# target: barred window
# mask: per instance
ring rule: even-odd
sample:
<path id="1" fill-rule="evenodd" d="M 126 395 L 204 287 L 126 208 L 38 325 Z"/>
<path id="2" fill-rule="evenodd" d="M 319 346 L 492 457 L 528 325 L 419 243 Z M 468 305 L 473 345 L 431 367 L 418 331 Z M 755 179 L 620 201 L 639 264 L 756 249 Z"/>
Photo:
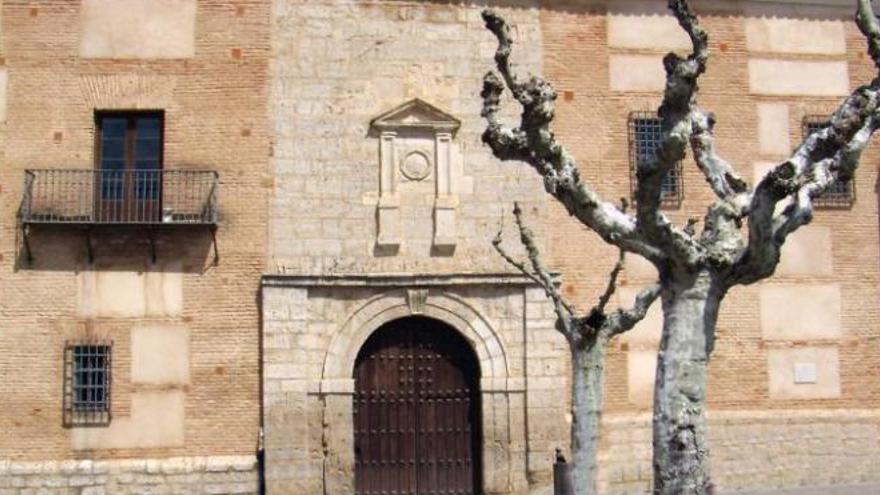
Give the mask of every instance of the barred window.
<path id="1" fill-rule="evenodd" d="M 851 207 L 855 200 L 855 183 L 851 178 L 846 180 L 837 180 L 820 196 L 814 199 L 814 205 L 818 207 L 827 208 L 847 208 Z M 805 138 L 814 132 L 830 125 L 830 122 L 827 116 L 806 116 L 803 121 L 803 138 Z"/>
<path id="2" fill-rule="evenodd" d="M 111 351 L 112 342 L 97 341 L 69 343 L 65 344 L 65 387 L 64 402 L 65 424 L 69 426 L 88 425 L 107 425 L 110 420 Z"/>
<path id="3" fill-rule="evenodd" d="M 628 120 L 630 156 L 631 197 L 635 200 L 637 184 L 637 171 L 640 165 L 655 159 L 658 147 L 662 140 L 662 120 L 649 112 L 632 112 Z M 661 207 L 679 207 L 683 198 L 682 175 L 681 162 L 677 162 L 667 173 L 661 185 Z"/>

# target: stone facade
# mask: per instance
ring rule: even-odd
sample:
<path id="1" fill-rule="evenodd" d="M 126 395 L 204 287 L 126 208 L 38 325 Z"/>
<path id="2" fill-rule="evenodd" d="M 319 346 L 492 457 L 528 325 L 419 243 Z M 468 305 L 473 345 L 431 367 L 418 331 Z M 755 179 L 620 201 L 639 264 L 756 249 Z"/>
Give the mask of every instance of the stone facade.
<path id="1" fill-rule="evenodd" d="M 512 196 L 529 208 L 538 208 L 545 195 L 526 169 L 499 166 L 479 140 L 483 129 L 479 96 L 482 76 L 490 67 L 495 42 L 483 32 L 480 8 L 445 5 L 436 3 L 324 2 L 277 0 L 273 2 L 270 119 L 274 135 L 271 162 L 275 187 L 271 202 L 269 265 L 274 273 L 305 274 L 352 273 L 424 273 L 497 272 L 506 268 L 489 243 Z M 515 20 L 524 43 L 541 46 L 540 11 L 527 5 L 504 10 Z M 417 181 L 405 175 L 392 157 L 393 152 L 402 160 L 412 153 L 423 153 L 438 170 Z M 541 70 L 540 49 L 522 52 L 528 67 Z M 441 143 L 446 155 L 440 154 L 435 142 Z M 416 98 L 426 105 L 411 105 Z"/>
<path id="2" fill-rule="evenodd" d="M 141 0 L 1 1 L 0 32 L 0 343 L 0 493 L 255 493 L 264 485 L 268 494 L 352 494 L 354 484 L 353 371 L 360 348 L 383 323 L 417 316 L 442 321 L 469 341 L 480 365 L 482 489 L 491 494 L 551 493 L 553 450 L 568 445 L 570 379 L 566 344 L 554 329 L 554 315 L 542 292 L 500 260 L 489 243 L 505 219 L 509 248 L 518 253 L 509 210 L 519 200 L 570 300 L 587 308 L 603 287 L 617 254 L 551 202 L 534 173 L 522 164 L 499 163 L 481 143 L 480 91 L 482 75 L 491 68 L 495 41 L 484 28 L 476 5 L 435 1 L 347 0 Z M 709 390 L 714 479 L 723 492 L 878 483 L 880 385 L 877 381 L 880 267 L 876 146 L 867 151 L 855 178 L 856 200 L 849 208 L 820 210 L 812 224 L 791 238 L 774 279 L 732 292 L 723 304 Z M 804 117 L 828 114 L 850 88 L 873 77 L 847 3 L 819 0 L 810 6 L 770 1 L 730 2 L 696 2 L 716 55 L 702 83 L 701 103 L 718 115 L 718 146 L 744 176 L 758 178 L 800 141 Z M 663 84 L 661 56 L 688 43 L 660 1 L 543 2 L 523 0 L 498 7 L 514 25 L 519 69 L 544 74 L 559 91 L 556 132 L 605 198 L 630 194 L 628 115 L 657 107 Z M 27 233 L 33 261 L 27 261 L 17 217 L 25 169 L 90 169 L 95 167 L 96 110 L 164 110 L 166 169 L 210 169 L 220 173 L 220 219 L 215 242 L 206 228 L 160 232 L 153 238 L 139 229 L 40 228 Z M 650 407 L 661 313 L 655 306 L 639 327 L 610 349 L 600 461 L 602 493 L 645 493 L 650 486 Z M 112 417 L 108 424 L 83 428 L 63 424 L 64 343 L 93 338 L 113 341 Z M 682 204 L 667 212 L 677 223 L 702 214 L 711 194 L 693 163 L 685 160 Z M 621 305 L 657 276 L 652 267 L 630 256 L 617 297 Z M 263 446 L 262 480 L 256 461 Z"/>
<path id="3" fill-rule="evenodd" d="M 264 409 L 267 487 L 270 493 L 351 493 L 354 481 L 353 435 L 351 422 L 354 360 L 363 341 L 384 322 L 414 314 L 407 302 L 407 291 L 429 291 L 421 314 L 446 322 L 472 342 L 480 359 L 483 430 L 483 482 L 486 493 L 520 493 L 549 485 L 553 449 L 567 436 L 565 368 L 566 345 L 553 329 L 553 316 L 541 293 L 510 272 L 489 244 L 512 197 L 519 198 L 539 228 L 544 212 L 545 194 L 527 170 L 501 167 L 479 142 L 483 127 L 478 96 L 482 76 L 490 67 L 495 42 L 483 30 L 479 7 L 425 3 L 277 1 L 273 1 L 272 64 L 272 121 L 275 132 L 272 160 L 276 188 L 270 207 L 270 266 L 277 274 L 263 279 Z M 525 42 L 541 46 L 540 11 L 528 4 L 505 9 Z M 540 50 L 522 52 L 530 68 L 541 68 Z M 423 164 L 421 174 L 409 172 L 413 157 Z"/>
<path id="4" fill-rule="evenodd" d="M 785 488 L 797 493 L 797 488 L 808 487 L 821 493 L 833 486 L 848 487 L 843 493 L 874 493 L 880 484 L 880 478 L 873 467 L 880 452 L 880 416 L 873 410 L 840 411 L 836 410 L 802 409 L 783 412 L 746 410 L 742 411 L 718 410 L 709 413 L 708 426 L 714 482 L 725 493 L 766 493 Z M 623 413 L 607 416 L 604 422 L 599 480 L 600 492 L 611 494 L 649 493 L 652 474 L 651 461 L 651 419 L 649 414 Z"/>
<path id="5" fill-rule="evenodd" d="M 529 280 L 516 275 L 453 275 L 350 277 L 269 277 L 264 280 L 264 420 L 267 487 L 270 493 L 351 493 L 354 477 L 353 438 L 351 422 L 354 360 L 366 339 L 386 322 L 415 315 L 441 320 L 462 334 L 475 348 L 481 370 L 480 391 L 482 400 L 484 488 L 487 493 L 522 493 L 538 480 L 546 484 L 550 458 L 545 455 L 565 433 L 565 409 L 558 406 L 568 394 L 557 372 L 543 373 L 534 371 L 546 358 L 557 364 L 567 345 L 555 332 L 552 309 L 541 291 L 530 287 Z M 426 291 L 419 303 L 413 303 L 413 291 Z M 526 354 L 534 358 L 526 363 Z"/>
<path id="6" fill-rule="evenodd" d="M 442 4 L 346 4 L 345 15 L 358 19 L 357 35 L 348 32 L 348 21 L 334 16 L 335 31 L 313 32 L 341 3 L 306 8 L 294 2 L 274 2 L 281 21 L 273 35 L 273 103 L 283 114 L 276 114 L 276 198 L 273 202 L 273 267 L 290 288 L 272 278 L 271 292 L 297 289 L 311 309 L 314 289 L 297 286 L 299 276 L 364 273 L 363 284 L 378 286 L 383 274 L 406 272 L 441 280 L 464 273 L 497 271 L 487 242 L 496 229 L 457 228 L 460 233 L 486 232 L 485 236 L 462 235 L 451 257 L 432 251 L 431 210 L 437 189 L 422 189 L 421 220 L 399 220 L 404 236 L 397 251 L 379 252 L 386 212 L 404 216 L 404 199 L 382 200 L 392 188 L 382 164 L 390 153 L 380 132 L 372 135 L 367 123 L 417 97 L 461 122 L 453 141 L 461 142 L 463 172 L 474 195 L 460 190 L 458 212 L 468 212 L 467 202 L 479 203 L 481 212 L 503 209 L 514 199 L 536 204 L 533 223 L 542 227 L 554 264 L 563 274 L 564 288 L 578 303 L 586 304 L 600 291 L 615 254 L 588 232 L 584 232 L 528 184 L 537 181 L 524 166 L 505 165 L 490 173 L 483 172 L 482 157 L 468 146 L 484 125 L 473 114 L 475 99 L 460 105 L 448 95 L 475 94 L 479 84 L 448 87 L 442 77 L 413 76 L 419 73 L 473 70 L 458 79 L 476 80 L 488 67 L 493 41 L 482 28 L 474 10 Z M 843 460 L 833 476 L 825 478 L 796 467 L 815 461 L 805 458 L 748 479 L 750 446 L 767 442 L 765 432 L 787 439 L 802 426 L 777 425 L 763 409 L 775 409 L 821 431 L 811 442 L 833 449 L 848 442 L 847 425 L 873 421 L 865 409 L 877 399 L 876 386 L 863 381 L 868 371 L 843 356 L 872 355 L 869 343 L 877 336 L 871 295 L 857 308 L 846 294 L 876 294 L 876 262 L 856 275 L 857 260 L 877 259 L 876 249 L 854 255 L 850 245 L 875 246 L 876 198 L 861 193 L 850 209 L 821 211 L 814 223 L 790 240 L 775 279 L 731 294 L 722 313 L 709 402 L 714 418 L 717 484 L 724 490 L 874 482 L 860 459 Z M 711 1 L 702 5 L 717 55 L 704 81 L 702 102 L 718 113 L 720 146 L 748 176 L 758 177 L 800 140 L 803 117 L 830 112 L 852 85 L 870 78 L 870 70 L 856 54 L 864 48 L 847 11 L 837 6 L 792 7 L 760 2 L 735 6 Z M 532 39 L 534 16 L 528 4 L 505 12 L 517 27 L 520 68 L 546 74 L 560 91 L 557 132 L 584 166 L 583 171 L 607 198 L 629 194 L 627 115 L 657 107 L 663 84 L 661 59 L 667 50 L 687 47 L 687 40 L 659 2 L 542 3 L 537 9 L 538 35 Z M 650 453 L 650 436 L 620 437 L 617 428 L 648 432 L 647 423 L 633 418 L 650 407 L 661 311 L 655 307 L 643 325 L 620 341 L 609 357 L 607 433 L 603 450 L 603 489 L 611 493 L 638 493 L 647 489 L 648 465 L 634 466 L 624 453 Z M 542 441 L 525 436 L 529 491 L 548 490 L 551 445 L 568 443 L 564 426 Z M 692 163 L 685 163 L 683 204 L 668 213 L 678 222 L 699 214 L 711 195 Z M 525 380 L 541 372 L 548 382 L 568 383 L 565 346 L 559 346 L 542 362 L 527 352 Z M 324 288 L 319 303 L 355 304 L 326 328 L 338 333 L 369 297 L 390 297 L 377 289 L 357 297 L 349 290 Z M 638 260 L 630 260 L 618 298 L 622 305 L 657 274 Z M 876 174 L 871 149 L 856 179 L 857 191 L 869 190 Z M 346 227 L 323 217 L 325 208 L 341 203 L 356 220 Z M 326 137 L 304 143 L 290 126 L 325 130 Z M 534 416 L 527 426 L 534 429 L 565 414 L 565 405 L 552 402 L 560 413 Z M 350 178 L 368 174 L 364 181 L 346 180 L 343 198 L 334 200 L 336 170 Z M 323 86 L 324 108 L 306 104 L 316 80 Z M 344 462 L 323 480 L 353 479 Z M 877 437 L 868 426 L 858 441 L 868 453 Z M 395 285 L 397 304 L 404 307 L 404 290 L 418 288 L 412 281 Z M 766 67 L 785 68 L 793 75 L 788 86 Z M 474 47 L 462 64 L 455 44 L 463 41 Z M 387 24 L 396 15 L 407 27 L 388 35 Z M 289 120 L 287 100 L 296 101 L 300 118 Z M 486 487 L 494 492 L 517 492 L 517 484 Z M 522 190 L 486 178 L 516 178 Z M 364 48 L 363 60 L 350 55 L 352 41 Z M 418 190 L 404 182 L 401 198 Z M 468 301 L 474 308 L 483 304 L 479 297 Z M 273 451 L 267 451 L 267 466 L 273 466 Z M 443 33 L 441 50 L 433 33 Z M 584 249 L 554 249 L 575 244 Z M 307 55 L 310 65 L 298 64 Z"/>
<path id="7" fill-rule="evenodd" d="M 256 457 L 252 456 L 216 456 L 212 457 L 172 457 L 152 459 L 94 461 L 90 460 L 67 460 L 40 462 L 0 461 L 0 493 L 36 493 L 64 495 L 89 495 L 159 493 L 168 494 L 256 494 L 258 485 Z"/>

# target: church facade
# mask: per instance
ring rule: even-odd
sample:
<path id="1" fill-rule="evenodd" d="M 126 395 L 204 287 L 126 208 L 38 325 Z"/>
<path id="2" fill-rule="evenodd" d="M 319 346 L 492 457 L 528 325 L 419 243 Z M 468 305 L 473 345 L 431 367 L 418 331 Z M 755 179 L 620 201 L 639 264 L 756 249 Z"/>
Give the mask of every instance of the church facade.
<path id="1" fill-rule="evenodd" d="M 511 250 L 518 253 L 511 206 L 518 200 L 567 296 L 582 309 L 595 304 L 617 255 L 550 200 L 538 177 L 524 164 L 498 162 L 481 142 L 481 81 L 493 62 L 495 40 L 483 26 L 479 5 L 431 1 L 159 0 L 2 1 L 0 47 L 0 200 L 0 375 L 0 493 L 326 493 L 551 493 L 555 450 L 567 450 L 570 421 L 569 350 L 542 289 L 502 261 L 490 243 L 501 229 Z M 722 308 L 710 377 L 709 430 L 714 481 L 722 493 L 842 486 L 865 492 L 880 485 L 880 384 L 874 379 L 880 358 L 880 240 L 878 236 L 877 147 L 869 149 L 852 181 L 826 195 L 813 223 L 790 239 L 774 278 L 730 293 Z M 544 75 L 558 90 L 556 133 L 606 199 L 630 196 L 633 165 L 654 149 L 666 51 L 688 49 L 687 39 L 658 1 L 506 2 L 494 5 L 515 27 L 515 60 L 520 71 Z M 712 39 L 713 60 L 702 84 L 701 103 L 716 113 L 719 148 L 746 178 L 758 179 L 829 115 L 850 90 L 874 77 L 848 1 L 695 2 Z M 648 493 L 651 475 L 651 399 L 661 316 L 658 302 L 638 327 L 617 340 L 609 354 L 600 456 L 599 490 L 607 494 Z M 687 158 L 664 185 L 664 211 L 680 225 L 702 214 L 712 195 L 695 165 Z M 629 255 L 614 302 L 624 306 L 658 276 L 651 266 Z M 513 102 L 507 102 L 507 118 L 519 117 Z"/>

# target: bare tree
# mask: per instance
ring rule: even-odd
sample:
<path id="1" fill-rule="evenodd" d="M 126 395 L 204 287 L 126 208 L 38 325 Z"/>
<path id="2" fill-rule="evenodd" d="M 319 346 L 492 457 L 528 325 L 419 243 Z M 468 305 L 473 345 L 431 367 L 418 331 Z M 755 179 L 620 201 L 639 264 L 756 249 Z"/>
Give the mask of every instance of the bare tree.
<path id="1" fill-rule="evenodd" d="M 624 251 L 620 250 L 619 259 L 610 273 L 608 285 L 595 306 L 584 315 L 579 316 L 572 305 L 563 297 L 551 274 L 543 263 L 532 232 L 523 222 L 520 206 L 516 202 L 513 210 L 516 224 L 531 267 L 511 256 L 502 246 L 502 228 L 493 241 L 494 247 L 507 262 L 529 277 L 542 288 L 553 303 L 557 319 L 557 329 L 566 339 L 570 347 L 572 362 L 572 406 L 571 445 L 574 483 L 576 494 L 587 495 L 595 493 L 598 442 L 603 396 L 603 384 L 606 350 L 611 338 L 631 329 L 644 318 L 650 306 L 660 294 L 659 283 L 647 288 L 638 294 L 632 308 L 616 310 L 606 314 L 606 307 L 616 289 L 617 279 L 624 265 Z"/>
<path id="2" fill-rule="evenodd" d="M 705 407 L 707 368 L 714 344 L 716 322 L 721 301 L 732 287 L 754 283 L 772 275 L 779 261 L 781 248 L 788 235 L 812 220 L 814 200 L 837 181 L 849 180 L 880 119 L 880 77 L 852 91 L 832 116 L 829 124 L 806 137 L 789 158 L 774 168 L 751 188 L 716 151 L 714 140 L 714 115 L 697 105 L 698 79 L 706 70 L 709 55 L 707 34 L 699 25 L 686 0 L 669 0 L 669 7 L 692 42 L 692 52 L 685 58 L 670 52 L 663 60 L 667 82 L 658 115 L 662 120 L 662 138 L 654 160 L 638 164 L 635 213 L 631 215 L 602 199 L 582 179 L 574 159 L 556 140 L 550 126 L 554 116 L 555 90 L 540 77 L 533 76 L 521 82 L 512 70 L 510 60 L 512 41 L 506 21 L 491 11 L 482 13 L 487 26 L 500 42 L 495 57 L 497 71 L 486 74 L 482 90 L 483 114 L 488 123 L 483 139 L 499 159 L 525 161 L 542 177 L 546 189 L 570 214 L 614 246 L 647 258 L 659 271 L 664 319 L 655 383 L 653 426 L 654 494 L 704 494 L 710 490 L 709 458 L 705 430 Z M 662 178 L 685 154 L 689 145 L 698 167 L 718 199 L 708 207 L 700 233 L 692 226 L 676 226 L 659 210 Z M 880 70 L 880 29 L 869 0 L 858 0 L 856 24 L 867 39 L 870 58 Z M 505 127 L 498 114 L 505 86 L 523 110 L 516 128 Z"/>

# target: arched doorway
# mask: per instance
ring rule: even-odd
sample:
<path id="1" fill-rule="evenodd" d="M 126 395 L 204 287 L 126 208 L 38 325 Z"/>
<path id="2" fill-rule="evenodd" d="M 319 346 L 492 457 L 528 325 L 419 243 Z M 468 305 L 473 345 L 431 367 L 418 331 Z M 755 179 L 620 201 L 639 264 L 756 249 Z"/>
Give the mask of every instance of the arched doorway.
<path id="1" fill-rule="evenodd" d="M 479 378 L 480 370 L 475 354 L 468 343 L 452 328 L 439 321 L 422 317 L 407 317 L 387 323 L 371 335 L 358 354 L 354 368 L 355 390 L 354 404 L 355 494 L 398 494 L 417 495 L 430 493 L 481 494 L 481 431 Z"/>

